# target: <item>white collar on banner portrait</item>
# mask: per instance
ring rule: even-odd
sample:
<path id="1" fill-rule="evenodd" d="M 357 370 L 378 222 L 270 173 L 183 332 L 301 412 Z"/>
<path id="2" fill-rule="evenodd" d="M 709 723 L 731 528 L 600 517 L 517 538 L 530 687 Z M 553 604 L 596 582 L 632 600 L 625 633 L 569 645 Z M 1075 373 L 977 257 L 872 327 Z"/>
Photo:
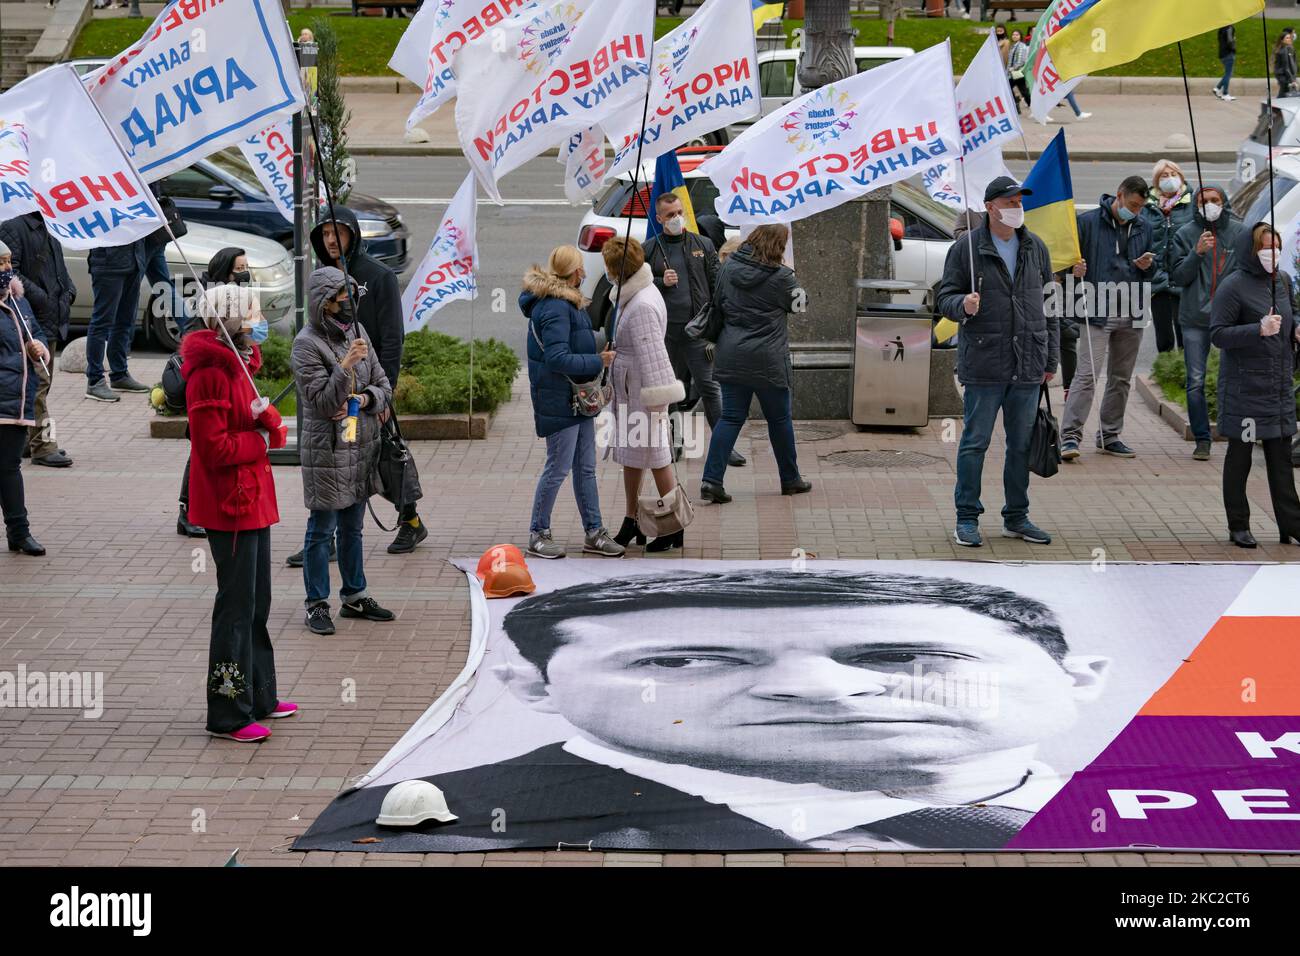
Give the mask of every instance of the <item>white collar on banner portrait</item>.
<path id="1" fill-rule="evenodd" d="M 814 783 L 787 783 L 685 765 L 664 763 L 620 752 L 583 736 L 574 736 L 563 745 L 565 751 L 586 760 L 626 772 L 703 799 L 711 803 L 725 805 L 738 814 L 803 841 L 864 826 L 911 811 L 942 804 L 893 797 L 877 791 L 851 792 L 838 790 Z M 988 803 L 1035 812 L 1047 804 L 1067 782 L 1045 763 L 1033 761 L 1027 763 L 1025 781 Z"/>

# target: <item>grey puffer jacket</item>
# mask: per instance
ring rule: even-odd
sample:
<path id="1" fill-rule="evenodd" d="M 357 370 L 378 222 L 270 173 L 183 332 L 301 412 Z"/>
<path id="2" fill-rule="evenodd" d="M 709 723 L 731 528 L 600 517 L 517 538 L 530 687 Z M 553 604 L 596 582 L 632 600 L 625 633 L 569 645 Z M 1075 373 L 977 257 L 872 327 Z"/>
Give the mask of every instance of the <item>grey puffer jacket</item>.
<path id="1" fill-rule="evenodd" d="M 724 319 L 717 342 L 714 378 L 720 382 L 763 388 L 792 388 L 792 369 L 788 339 L 788 317 L 803 294 L 794 272 L 786 266 L 769 264 L 759 259 L 751 246 L 745 243 L 724 263 L 719 273 L 713 306 Z"/>
<path id="2" fill-rule="evenodd" d="M 392 390 L 373 345 L 366 358 L 350 371 L 340 365 L 354 337 L 369 340 L 363 326 L 356 322 L 346 334 L 325 312 L 325 302 L 343 289 L 344 274 L 331 266 L 312 272 L 308 286 L 309 324 L 295 337 L 290 360 L 302 408 L 302 431 L 298 440 L 306 508 L 315 511 L 336 511 L 366 500 L 378 490 L 374 466 L 379 452 L 379 413 L 392 404 Z M 359 414 L 357 442 L 342 442 L 342 422 L 332 420 L 353 393 L 370 395 L 369 403 Z"/>

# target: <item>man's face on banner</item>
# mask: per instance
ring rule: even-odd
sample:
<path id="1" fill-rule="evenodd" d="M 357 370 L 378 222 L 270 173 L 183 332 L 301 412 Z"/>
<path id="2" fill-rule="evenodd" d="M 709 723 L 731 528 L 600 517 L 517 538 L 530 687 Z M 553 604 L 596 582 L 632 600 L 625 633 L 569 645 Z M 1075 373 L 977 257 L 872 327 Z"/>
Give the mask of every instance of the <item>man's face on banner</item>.
<path id="1" fill-rule="evenodd" d="M 1078 702 L 1098 694 L 1106 659 L 1070 657 L 1060 664 L 1040 646 L 1003 623 L 959 607 L 902 606 L 767 609 L 679 609 L 621 613 L 564 621 L 569 642 L 555 651 L 543 682 L 516 673 L 511 686 L 537 709 L 559 713 L 581 731 L 620 750 L 661 761 L 791 781 L 858 787 L 863 775 L 948 767 L 1001 751 L 1030 747 L 1074 724 Z"/>

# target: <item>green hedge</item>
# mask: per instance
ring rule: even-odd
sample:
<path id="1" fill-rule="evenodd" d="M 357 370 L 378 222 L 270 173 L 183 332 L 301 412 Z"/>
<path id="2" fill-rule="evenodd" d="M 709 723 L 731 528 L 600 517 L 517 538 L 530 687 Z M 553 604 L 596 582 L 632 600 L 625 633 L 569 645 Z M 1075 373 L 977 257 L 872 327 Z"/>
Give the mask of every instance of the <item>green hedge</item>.
<path id="1" fill-rule="evenodd" d="M 465 413 L 469 411 L 470 387 L 470 350 L 467 343 L 455 337 L 427 329 L 406 336 L 401 379 L 394 395 L 398 413 L 418 414 Z M 493 412 L 510 397 L 512 385 L 520 366 L 519 359 L 507 345 L 495 339 L 475 341 L 473 372 L 473 411 L 478 412 Z"/>

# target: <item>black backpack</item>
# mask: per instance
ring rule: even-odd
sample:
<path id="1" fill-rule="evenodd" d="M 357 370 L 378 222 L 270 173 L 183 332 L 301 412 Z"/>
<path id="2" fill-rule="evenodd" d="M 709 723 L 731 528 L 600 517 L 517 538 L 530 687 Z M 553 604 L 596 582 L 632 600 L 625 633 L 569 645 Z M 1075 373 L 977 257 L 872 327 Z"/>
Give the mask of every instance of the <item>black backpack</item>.
<path id="1" fill-rule="evenodd" d="M 163 369 L 161 383 L 164 394 L 164 403 L 168 410 L 175 414 L 183 414 L 186 410 L 186 396 L 185 391 L 186 385 L 182 369 L 182 358 L 179 351 L 172 354 L 168 359 Z"/>

